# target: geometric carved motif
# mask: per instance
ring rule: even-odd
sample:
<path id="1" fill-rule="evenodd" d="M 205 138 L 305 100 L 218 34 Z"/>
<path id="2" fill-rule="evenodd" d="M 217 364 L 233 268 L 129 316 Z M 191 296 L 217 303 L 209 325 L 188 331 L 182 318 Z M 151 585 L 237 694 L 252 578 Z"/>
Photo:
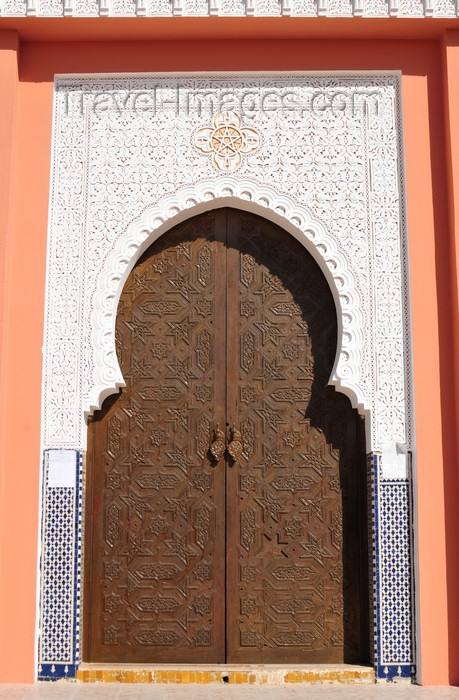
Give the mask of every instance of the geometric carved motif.
<path id="1" fill-rule="evenodd" d="M 117 353 L 126 386 L 97 412 L 89 427 L 88 565 L 91 569 L 92 590 L 87 594 L 88 660 L 111 662 L 338 662 L 365 660 L 365 584 L 360 578 L 364 548 L 359 485 L 364 464 L 359 428 L 361 422 L 346 398 L 327 386 L 336 348 L 336 311 L 326 280 L 313 259 L 298 242 L 274 225 L 252 214 L 222 208 L 194 218 L 172 229 L 149 248 L 128 277 L 119 303 L 117 319 Z M 217 426 L 229 425 L 226 444 L 240 431 L 243 453 L 216 460 L 209 451 Z M 164 353 L 151 350 L 164 346 Z"/>
<path id="2" fill-rule="evenodd" d="M 223 112 L 215 115 L 212 121 L 213 127 L 205 127 L 198 130 L 194 140 L 194 145 L 197 150 L 206 154 L 212 154 L 212 163 L 217 169 L 228 172 L 236 170 L 242 163 L 242 154 L 255 152 L 259 145 L 259 136 L 254 129 L 241 127 L 241 119 L 236 113 L 228 112 Z"/>

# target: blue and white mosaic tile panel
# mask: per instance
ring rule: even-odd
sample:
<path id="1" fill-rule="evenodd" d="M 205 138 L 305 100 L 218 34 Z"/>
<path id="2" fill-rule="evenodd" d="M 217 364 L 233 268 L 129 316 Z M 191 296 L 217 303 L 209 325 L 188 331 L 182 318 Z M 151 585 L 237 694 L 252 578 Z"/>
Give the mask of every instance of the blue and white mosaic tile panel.
<path id="1" fill-rule="evenodd" d="M 411 483 L 410 479 L 386 479 L 382 476 L 380 455 L 372 455 L 369 460 L 368 480 L 370 504 L 370 550 L 372 558 L 370 575 L 372 586 L 371 618 L 373 622 L 373 661 L 377 678 L 391 681 L 414 678 L 415 674 L 414 657 L 414 633 L 412 548 Z"/>
<path id="2" fill-rule="evenodd" d="M 41 580 L 38 648 L 38 680 L 55 680 L 65 677 L 74 677 L 79 663 L 81 578 L 82 532 L 82 454 L 76 450 L 45 450 L 43 464 L 43 477 L 41 539 Z"/>

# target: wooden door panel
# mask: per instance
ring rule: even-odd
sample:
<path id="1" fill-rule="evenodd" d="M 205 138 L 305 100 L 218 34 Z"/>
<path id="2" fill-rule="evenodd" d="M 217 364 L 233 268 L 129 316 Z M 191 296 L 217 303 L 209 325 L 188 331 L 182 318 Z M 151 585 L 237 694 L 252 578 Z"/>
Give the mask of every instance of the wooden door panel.
<path id="1" fill-rule="evenodd" d="M 224 212 L 219 211 L 182 224 L 157 242 L 138 263 L 126 283 L 119 304 L 116 329 L 118 357 L 127 386 L 118 397 L 112 398 L 90 426 L 92 504 L 88 525 L 92 529 L 90 605 L 87 609 L 91 635 L 89 657 L 92 661 L 155 662 L 223 662 L 225 650 L 224 549 L 224 524 L 225 472 L 222 465 L 215 465 L 208 450 L 215 424 L 224 424 L 225 359 L 224 346 L 225 258 L 220 232 L 224 230 Z"/>
<path id="2" fill-rule="evenodd" d="M 229 468 L 227 511 L 228 522 L 227 581 L 228 629 L 227 657 L 229 662 L 315 663 L 348 661 L 350 648 L 361 659 L 360 618 L 360 550 L 347 560 L 343 571 L 343 485 L 351 505 L 359 500 L 359 466 L 363 461 L 356 440 L 356 413 L 344 404 L 347 447 L 342 439 L 338 449 L 331 444 L 333 435 L 327 428 L 335 422 L 336 405 L 326 385 L 331 371 L 336 345 L 336 314 L 330 290 L 316 263 L 298 242 L 277 227 L 253 215 L 230 211 L 228 227 L 228 422 L 242 433 L 244 452 L 238 463 Z M 347 534 L 360 543 L 358 512 L 346 520 Z M 356 626 L 354 630 L 345 625 L 344 606 L 349 620 Z"/>
<path id="3" fill-rule="evenodd" d="M 365 510 L 365 460 L 362 423 L 346 398 L 327 386 L 336 348 L 336 313 L 328 284 L 314 260 L 294 238 L 259 216 L 223 208 L 194 218 L 173 229 L 151 246 L 130 274 L 120 300 L 116 325 L 117 351 L 126 385 L 119 396 L 110 397 L 89 427 L 85 615 L 85 658 L 90 661 L 150 663 L 323 663 L 364 661 L 367 649 Z M 242 433 L 243 453 L 236 462 L 228 455 L 217 463 L 208 450 L 217 425 L 231 441 L 234 428 Z"/>

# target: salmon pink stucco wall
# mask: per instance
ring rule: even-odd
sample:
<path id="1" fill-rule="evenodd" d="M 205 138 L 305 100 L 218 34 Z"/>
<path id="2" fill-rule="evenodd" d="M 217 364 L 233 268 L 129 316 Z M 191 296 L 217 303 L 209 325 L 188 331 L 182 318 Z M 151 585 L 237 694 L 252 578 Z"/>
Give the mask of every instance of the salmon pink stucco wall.
<path id="1" fill-rule="evenodd" d="M 307 24 L 299 25 L 294 38 L 280 39 L 257 37 L 255 23 L 251 38 L 237 39 L 233 24 L 219 24 L 219 40 L 193 39 L 193 20 L 183 20 L 172 40 L 125 41 L 120 34 L 117 41 L 50 41 L 59 35 L 59 20 L 55 20 L 53 33 L 48 20 L 34 20 L 32 37 L 27 35 L 27 21 L 0 25 L 0 311 L 1 315 L 0 386 L 0 682 L 34 682 L 39 494 L 41 369 L 53 83 L 55 73 L 239 71 L 316 71 L 399 70 L 402 74 L 414 372 L 416 444 L 415 467 L 418 657 L 423 684 L 459 684 L 459 608 L 455 594 L 459 587 L 459 527 L 456 416 L 459 376 L 454 363 L 459 347 L 459 328 L 457 318 L 457 269 L 459 218 L 455 204 L 459 199 L 459 32 L 449 31 L 439 36 L 422 37 L 408 34 L 402 39 L 342 39 L 349 25 L 343 20 L 333 21 L 333 38 L 307 36 Z M 91 20 L 95 38 L 102 38 L 109 19 Z M 385 36 L 392 20 L 382 20 Z M 72 38 L 78 38 L 76 19 Z"/>

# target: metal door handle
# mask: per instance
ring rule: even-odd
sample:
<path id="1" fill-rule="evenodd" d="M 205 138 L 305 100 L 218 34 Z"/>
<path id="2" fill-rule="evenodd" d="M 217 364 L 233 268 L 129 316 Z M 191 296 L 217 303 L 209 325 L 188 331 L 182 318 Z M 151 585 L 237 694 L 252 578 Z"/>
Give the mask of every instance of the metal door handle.
<path id="1" fill-rule="evenodd" d="M 213 456 L 218 462 L 222 457 L 225 451 L 225 436 L 223 430 L 222 432 L 217 425 L 217 429 L 215 431 L 215 436 L 210 446 L 210 451 Z"/>
<path id="2" fill-rule="evenodd" d="M 233 428 L 232 434 L 232 438 L 229 444 L 227 449 L 233 460 L 236 464 L 243 451 L 243 445 L 241 433 L 237 430 Z"/>

